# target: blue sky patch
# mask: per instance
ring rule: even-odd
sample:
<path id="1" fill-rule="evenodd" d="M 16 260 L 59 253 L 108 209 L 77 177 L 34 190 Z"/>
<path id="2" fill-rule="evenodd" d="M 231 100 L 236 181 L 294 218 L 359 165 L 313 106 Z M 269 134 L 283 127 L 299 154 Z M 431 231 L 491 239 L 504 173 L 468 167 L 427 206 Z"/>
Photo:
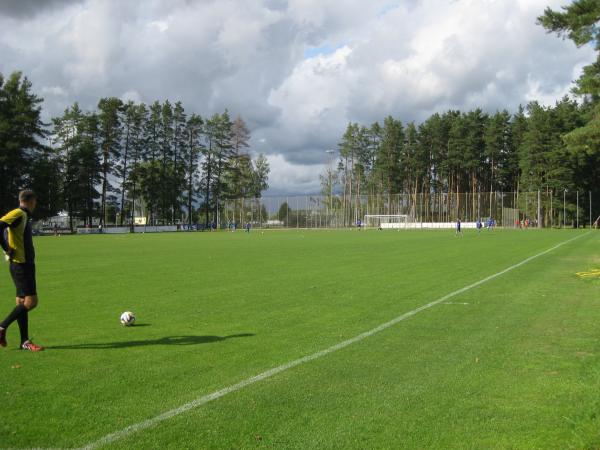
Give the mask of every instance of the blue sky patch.
<path id="1" fill-rule="evenodd" d="M 330 55 L 343 46 L 343 45 L 332 46 L 331 44 L 325 44 L 321 46 L 310 47 L 306 48 L 304 52 L 304 59 L 309 59 L 314 58 L 321 55 Z"/>

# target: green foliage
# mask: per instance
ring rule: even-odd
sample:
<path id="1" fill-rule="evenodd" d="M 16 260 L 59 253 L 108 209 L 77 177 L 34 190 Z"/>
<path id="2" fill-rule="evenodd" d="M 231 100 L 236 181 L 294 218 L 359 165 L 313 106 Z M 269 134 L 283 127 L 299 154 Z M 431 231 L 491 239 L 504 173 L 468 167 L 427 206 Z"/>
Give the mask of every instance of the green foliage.
<path id="1" fill-rule="evenodd" d="M 56 170 L 57 165 L 52 154 L 43 143 L 48 134 L 46 128 L 41 119 L 41 107 L 42 99 L 33 93 L 31 82 L 19 72 L 15 72 L 5 79 L 0 73 L 0 209 L 4 211 L 15 207 L 17 203 L 17 194 L 20 189 L 30 186 L 43 188 L 45 179 L 58 179 L 57 173 L 52 171 Z M 40 209 L 37 214 L 41 217 L 55 213 L 59 202 L 58 193 L 54 187 L 48 186 L 40 196 Z M 51 171 L 45 174 L 45 170 Z"/>
<path id="2" fill-rule="evenodd" d="M 563 7 L 561 12 L 547 8 L 542 16 L 538 17 L 538 23 L 542 25 L 547 31 L 556 33 L 563 37 L 571 39 L 579 47 L 592 43 L 595 45 L 596 50 L 600 51 L 600 3 L 596 0 L 575 0 L 570 5 Z M 598 60 L 594 63 L 585 67 L 582 75 L 577 82 L 576 93 L 580 95 L 591 95 L 597 98 L 600 94 L 600 55 Z"/>
<path id="3" fill-rule="evenodd" d="M 591 42 L 595 43 L 597 48 L 600 49 L 600 29 L 598 25 L 600 18 L 600 3 L 596 0 L 575 0 L 570 5 L 562 7 L 562 12 L 555 11 L 548 7 L 538 19 L 539 23 L 550 32 L 557 33 L 570 39 L 578 46 L 582 46 Z"/>
<path id="4" fill-rule="evenodd" d="M 121 155 L 121 148 L 122 126 L 120 114 L 123 108 L 123 104 L 121 100 L 114 97 L 101 99 L 98 104 L 98 114 L 100 129 L 101 169 L 101 206 L 100 223 L 107 224 L 109 215 L 107 207 L 108 197 L 114 191 L 108 178 L 115 173 L 116 168 L 116 164 Z"/>
<path id="5" fill-rule="evenodd" d="M 254 162 L 254 168 L 252 171 L 252 166 L 249 167 L 249 175 L 246 176 L 251 179 L 252 195 L 255 198 L 261 198 L 261 193 L 269 188 L 268 182 L 268 178 L 270 171 L 270 166 L 266 156 L 262 153 L 260 153 Z"/>
<path id="6" fill-rule="evenodd" d="M 2 181 L 15 185 L 11 195 L 15 197 L 19 186 L 27 184 L 40 190 L 40 215 L 51 216 L 63 208 L 69 213 L 72 228 L 78 225 L 77 219 L 89 226 L 98 219 L 104 223 L 132 224 L 135 217 L 145 216 L 149 223 L 172 223 L 178 219 L 190 223 L 197 221 L 197 204 L 201 200 L 206 222 L 219 219 L 222 199 L 237 196 L 259 198 L 268 187 L 269 164 L 265 156 L 260 153 L 254 160 L 243 150 L 249 147 L 250 134 L 241 118 L 232 123 L 227 112 L 216 114 L 206 121 L 194 113 L 188 118 L 181 103 L 155 102 L 148 106 L 131 102 L 124 103 L 115 97 L 99 100 L 98 112 L 83 112 L 77 103 L 52 120 L 52 148 L 37 143 L 47 132 L 41 123 L 22 158 L 12 159 L 16 174 L 23 173 L 13 179 L 8 176 Z M 0 103 L 6 117 L 0 124 L 8 130 L 11 125 L 8 100 Z M 33 105 L 40 102 L 33 95 L 29 100 Z M 29 171 L 20 168 L 30 162 Z M 30 85 L 26 83 L 24 92 L 29 92 Z"/>
<path id="7" fill-rule="evenodd" d="M 513 115 L 504 110 L 490 115 L 479 109 L 466 112 L 454 111 L 433 115 L 418 126 L 410 122 L 405 126 L 389 116 L 382 125 L 376 123 L 368 129 L 358 124 L 350 123 L 339 143 L 340 155 L 337 173 L 326 173 L 321 176 L 323 194 L 328 195 L 331 187 L 339 193 L 338 182 L 342 189 L 341 202 L 349 204 L 352 194 L 364 193 L 384 199 L 390 194 L 399 193 L 414 195 L 440 193 L 533 191 L 542 190 L 548 196 L 552 191 L 556 202 L 564 189 L 586 194 L 591 191 L 596 203 L 600 197 L 600 187 L 597 182 L 595 139 L 591 137 L 597 130 L 597 114 L 592 112 L 592 103 L 579 104 L 566 96 L 550 108 L 533 101 Z M 590 117 L 595 118 L 589 127 L 573 135 Z M 567 208 L 575 207 L 576 196 L 569 196 Z"/>
<path id="8" fill-rule="evenodd" d="M 278 220 L 282 221 L 283 222 L 287 225 L 288 225 L 288 220 L 292 215 L 293 213 L 287 202 L 283 202 L 285 203 L 282 203 L 278 211 L 277 216 Z"/>

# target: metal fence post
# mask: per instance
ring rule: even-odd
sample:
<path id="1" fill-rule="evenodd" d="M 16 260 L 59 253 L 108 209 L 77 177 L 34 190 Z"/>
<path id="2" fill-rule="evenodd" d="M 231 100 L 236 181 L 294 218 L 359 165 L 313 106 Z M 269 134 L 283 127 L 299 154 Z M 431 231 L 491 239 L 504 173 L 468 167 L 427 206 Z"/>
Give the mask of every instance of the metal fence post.
<path id="1" fill-rule="evenodd" d="M 553 219 L 554 221 L 553 214 L 553 192 L 554 191 L 550 190 L 550 227 L 553 228 Z"/>
<path id="2" fill-rule="evenodd" d="M 579 191 L 577 191 L 576 196 L 577 201 L 576 214 L 576 228 L 579 228 Z"/>
<path id="3" fill-rule="evenodd" d="M 591 191 L 588 192 L 589 200 L 589 224 L 590 230 L 592 227 L 592 195 Z"/>
<path id="4" fill-rule="evenodd" d="M 562 228 L 566 228 L 566 190 L 564 190 L 563 195 L 563 215 L 562 224 L 563 224 Z"/>
<path id="5" fill-rule="evenodd" d="M 504 193 L 501 193 L 501 223 L 502 227 L 505 227 L 504 214 Z"/>
<path id="6" fill-rule="evenodd" d="M 542 227 L 541 212 L 541 194 L 539 189 L 538 191 L 537 200 L 538 204 L 537 211 L 537 227 L 540 228 Z"/>

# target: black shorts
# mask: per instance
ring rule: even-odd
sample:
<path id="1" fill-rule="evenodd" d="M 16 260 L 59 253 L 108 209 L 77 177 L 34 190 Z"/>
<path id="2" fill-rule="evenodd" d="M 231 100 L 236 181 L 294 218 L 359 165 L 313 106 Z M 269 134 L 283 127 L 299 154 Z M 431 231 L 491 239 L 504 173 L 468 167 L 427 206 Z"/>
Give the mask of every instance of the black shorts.
<path id="1" fill-rule="evenodd" d="M 35 265 L 30 263 L 24 263 L 20 264 L 16 263 L 10 263 L 10 273 L 16 288 L 16 297 L 23 297 L 37 295 L 35 271 Z"/>

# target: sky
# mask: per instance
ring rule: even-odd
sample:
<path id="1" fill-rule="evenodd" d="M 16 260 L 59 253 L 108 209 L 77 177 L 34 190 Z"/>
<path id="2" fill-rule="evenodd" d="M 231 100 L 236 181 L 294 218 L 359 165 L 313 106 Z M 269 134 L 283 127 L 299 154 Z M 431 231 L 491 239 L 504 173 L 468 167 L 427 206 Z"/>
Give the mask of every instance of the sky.
<path id="1" fill-rule="evenodd" d="M 94 109 L 100 97 L 111 96 L 149 103 L 155 100 L 182 101 L 187 111 L 208 115 L 228 109 L 233 117 L 240 115 L 252 130 L 251 153 L 266 153 L 271 166 L 269 195 L 319 192 L 319 177 L 328 161 L 327 149 L 334 149 L 349 121 L 368 125 L 391 115 L 405 122 L 421 122 L 435 112 L 481 107 L 485 111 L 510 110 L 535 99 L 548 106 L 567 94 L 584 66 L 596 58 L 592 47 L 577 48 L 570 42 L 548 34 L 535 21 L 547 6 L 558 8 L 569 0 L 125 0 L 1 0 L 0 5 L 0 74 L 20 70 L 33 82 L 34 91 L 44 98 L 43 108 L 46 120 L 76 101 L 86 110 Z"/>

